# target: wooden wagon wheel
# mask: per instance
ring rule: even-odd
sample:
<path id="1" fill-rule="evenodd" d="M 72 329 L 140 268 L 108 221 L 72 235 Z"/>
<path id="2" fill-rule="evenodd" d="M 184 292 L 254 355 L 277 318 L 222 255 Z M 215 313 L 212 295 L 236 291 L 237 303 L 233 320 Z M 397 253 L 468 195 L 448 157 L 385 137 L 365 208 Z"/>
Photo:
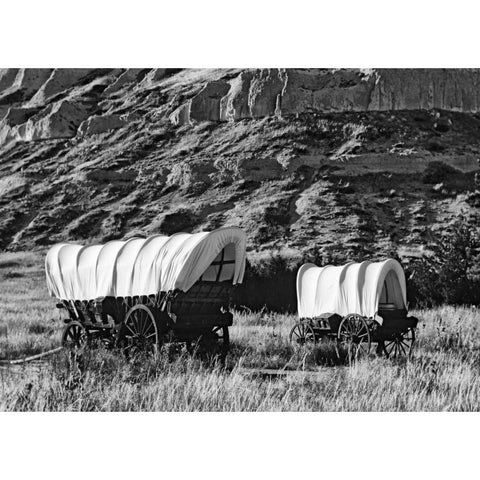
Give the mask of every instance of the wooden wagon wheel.
<path id="1" fill-rule="evenodd" d="M 315 346 L 317 341 L 313 327 L 309 324 L 304 322 L 297 322 L 291 330 L 289 335 L 289 339 L 290 343 L 301 346 L 305 345 L 310 346 Z"/>
<path id="2" fill-rule="evenodd" d="M 63 331 L 61 340 L 62 346 L 76 353 L 83 351 L 88 341 L 88 335 L 87 331 L 85 327 L 81 322 L 77 321 L 72 321 L 66 325 Z"/>
<path id="3" fill-rule="evenodd" d="M 126 356 L 130 357 L 142 352 L 157 354 L 160 346 L 160 338 L 156 321 L 150 309 L 146 306 L 142 304 L 138 304 L 131 308 L 127 313 L 125 318 L 120 327 L 118 334 L 118 344 L 123 350 Z"/>
<path id="4" fill-rule="evenodd" d="M 370 331 L 364 318 L 357 314 L 348 314 L 341 322 L 338 331 L 337 337 L 340 344 L 348 353 L 349 357 L 355 359 L 361 354 L 368 354 L 370 350 L 371 344 Z"/>
<path id="5" fill-rule="evenodd" d="M 384 340 L 383 346 L 383 350 L 387 358 L 396 358 L 400 356 L 410 356 L 412 351 L 415 340 L 415 332 L 413 328 L 408 328 L 407 332 L 396 332 L 393 337 L 387 340 Z"/>

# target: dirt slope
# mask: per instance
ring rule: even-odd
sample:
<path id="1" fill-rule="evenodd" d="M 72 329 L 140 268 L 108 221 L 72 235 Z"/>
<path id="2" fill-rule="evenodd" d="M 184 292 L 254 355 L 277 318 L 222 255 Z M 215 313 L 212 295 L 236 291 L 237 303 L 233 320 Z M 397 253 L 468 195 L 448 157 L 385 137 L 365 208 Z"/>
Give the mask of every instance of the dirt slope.
<path id="1" fill-rule="evenodd" d="M 480 153 L 479 72 L 475 70 L 341 70 L 233 70 L 116 69 L 42 70 L 0 69 L 0 249 L 21 250 L 44 246 L 63 240 L 95 242 L 131 235 L 210 229 L 225 225 L 239 225 L 249 233 L 249 251 L 262 255 L 277 249 L 296 257 L 309 250 L 360 257 L 385 255 L 397 250 L 401 256 L 421 255 L 435 236 L 462 212 L 468 217 L 477 211 L 471 196 Z"/>

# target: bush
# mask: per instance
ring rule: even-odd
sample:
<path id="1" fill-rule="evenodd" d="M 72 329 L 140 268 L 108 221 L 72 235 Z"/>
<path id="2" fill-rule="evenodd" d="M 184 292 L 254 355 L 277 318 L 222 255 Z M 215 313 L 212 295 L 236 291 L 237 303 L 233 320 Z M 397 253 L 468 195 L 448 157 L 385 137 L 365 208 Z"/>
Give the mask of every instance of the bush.
<path id="1" fill-rule="evenodd" d="M 451 230 L 442 234 L 435 245 L 433 255 L 427 258 L 418 261 L 411 265 L 407 271 L 408 287 L 409 300 L 417 307 L 428 307 L 444 303 L 449 304 L 465 304 L 480 305 L 480 230 L 477 223 L 467 222 L 464 218 L 460 218 L 452 226 Z"/>
<path id="2" fill-rule="evenodd" d="M 451 176 L 461 174 L 461 172 L 455 168 L 441 161 L 432 161 L 428 163 L 428 164 L 422 175 L 422 182 L 426 184 L 437 184 L 443 182 Z"/>
<path id="3" fill-rule="evenodd" d="M 430 257 L 419 259 L 404 265 L 407 282 L 407 296 L 411 308 L 425 308 L 444 304 L 465 305 L 480 305 L 480 229 L 477 222 L 469 222 L 461 217 L 452 226 L 450 230 L 443 233 L 437 240 Z M 343 252 L 323 252 L 315 246 L 305 252 L 301 259 L 289 260 L 277 252 L 271 253 L 268 258 L 256 264 L 247 261 L 245 280 L 235 291 L 233 301 L 237 308 L 245 307 L 255 311 L 265 308 L 272 311 L 283 312 L 296 312 L 297 307 L 296 290 L 296 274 L 301 265 L 307 262 L 323 265 L 331 264 L 342 265 L 349 261 L 358 262 L 372 257 L 366 250 L 346 256 Z M 401 261 L 394 249 L 384 252 L 383 258 L 388 257 Z"/>
<path id="4" fill-rule="evenodd" d="M 258 264 L 253 264 L 247 260 L 244 283 L 235 289 L 234 294 L 233 302 L 236 307 L 247 307 L 252 310 L 260 310 L 263 308 L 279 312 L 295 312 L 297 307 L 296 290 L 296 274 L 302 262 L 298 261 L 290 262 L 278 252 L 272 252 L 268 259 Z"/>

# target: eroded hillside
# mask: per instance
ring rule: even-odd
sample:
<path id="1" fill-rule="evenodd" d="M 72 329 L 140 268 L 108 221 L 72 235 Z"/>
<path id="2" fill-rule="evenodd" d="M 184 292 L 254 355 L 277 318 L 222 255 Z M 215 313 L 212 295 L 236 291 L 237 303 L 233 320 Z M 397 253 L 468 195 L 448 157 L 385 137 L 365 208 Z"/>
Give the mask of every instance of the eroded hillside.
<path id="1" fill-rule="evenodd" d="M 313 248 L 323 252 L 376 256 L 395 251 L 406 257 L 422 254 L 434 237 L 462 212 L 467 217 L 475 213 L 474 176 L 480 156 L 479 71 L 470 70 L 225 70 L 123 69 L 33 70 L 12 69 L 0 71 L 0 249 L 31 249 L 64 240 L 95 242 L 131 235 L 210 229 L 225 225 L 237 225 L 248 231 L 250 252 L 264 253 L 279 250 L 296 257 Z"/>

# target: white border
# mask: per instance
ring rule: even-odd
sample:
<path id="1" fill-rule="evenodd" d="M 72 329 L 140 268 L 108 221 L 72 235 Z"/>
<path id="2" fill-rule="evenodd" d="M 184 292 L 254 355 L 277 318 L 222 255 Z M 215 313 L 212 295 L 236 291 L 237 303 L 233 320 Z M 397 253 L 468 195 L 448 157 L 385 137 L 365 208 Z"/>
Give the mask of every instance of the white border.
<path id="1" fill-rule="evenodd" d="M 474 2 L 466 0 L 449 1 L 403 0 L 399 3 L 382 0 L 294 0 L 244 0 L 237 2 L 222 0 L 177 0 L 173 1 L 151 0 L 85 0 L 73 3 L 62 0 L 25 0 L 2 2 L 0 28 L 0 67 L 59 67 L 296 67 L 478 67 L 478 17 Z"/>
<path id="2" fill-rule="evenodd" d="M 81 2 L 25 0 L 2 2 L 0 27 L 0 67 L 368 67 L 478 67 L 478 16 L 471 1 L 459 0 L 455 2 L 410 0 L 394 3 L 383 0 L 287 1 L 245 0 L 241 2 L 180 0 L 168 2 L 139 0 L 133 1 L 85 0 Z M 156 477 L 207 478 L 341 478 L 471 478 L 476 474 L 478 414 L 168 414 L 0 414 L 0 434 L 1 470 L 3 478 L 67 479 L 88 478 L 141 478 L 153 472 Z"/>
<path id="3" fill-rule="evenodd" d="M 87 414 L 3 414 L 1 418 L 2 432 L 0 443 L 2 478 L 66 479 L 107 478 L 145 478 L 152 473 L 154 478 L 237 479 L 267 478 L 277 479 L 334 478 L 387 478 L 391 480 L 410 478 L 473 478 L 478 470 L 476 433 L 480 426 L 480 416 L 473 414 L 398 414 L 286 413 L 254 414 L 203 413 Z"/>

